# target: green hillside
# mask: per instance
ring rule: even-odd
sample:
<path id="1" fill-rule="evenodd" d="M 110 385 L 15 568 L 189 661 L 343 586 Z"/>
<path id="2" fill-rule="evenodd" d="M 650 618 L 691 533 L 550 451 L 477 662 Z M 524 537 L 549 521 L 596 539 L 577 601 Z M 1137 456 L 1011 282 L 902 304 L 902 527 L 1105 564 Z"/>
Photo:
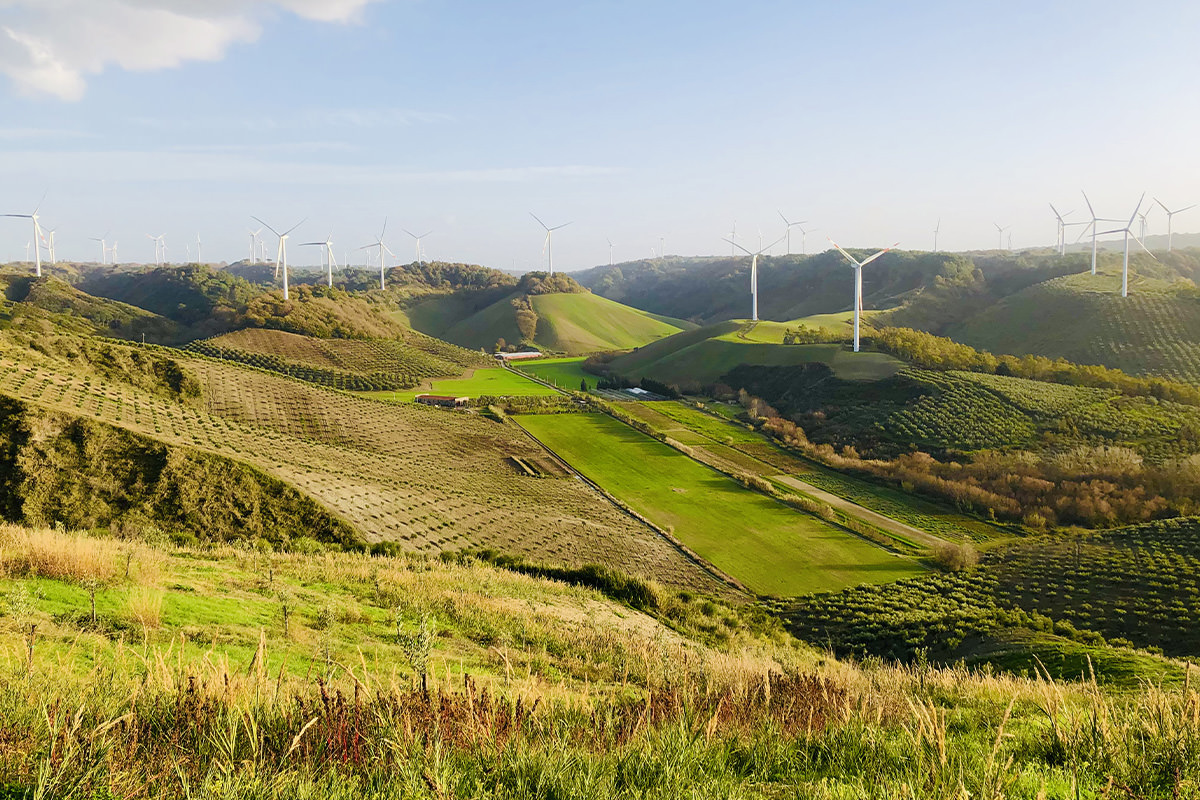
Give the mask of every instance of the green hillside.
<path id="1" fill-rule="evenodd" d="M 455 295 L 423 301 L 408 312 L 414 328 L 471 349 L 492 348 L 500 338 L 511 345 L 526 341 L 541 349 L 576 355 L 592 352 L 633 349 L 692 327 L 689 323 L 638 310 L 590 293 L 530 294 L 528 301 L 537 317 L 532 341 L 523 336 L 517 321 L 518 308 L 513 302 L 521 303 L 525 296 L 519 292 L 505 295 L 476 310 L 475 294 Z M 471 312 L 467 317 L 454 317 L 465 312 Z"/>
<path id="2" fill-rule="evenodd" d="M 882 353 L 854 353 L 840 343 L 782 345 L 785 330 L 803 323 L 812 328 L 814 320 L 821 320 L 827 328 L 843 315 L 824 315 L 819 318 L 806 318 L 790 323 L 764 322 L 753 323 L 743 320 L 732 320 L 675 335 L 648 345 L 611 361 L 611 371 L 629 378 L 648 377 L 665 383 L 683 386 L 698 386 L 718 382 L 726 373 L 741 365 L 768 366 L 789 366 L 815 362 L 829 365 L 837 377 L 847 380 L 872 380 L 889 377 L 901 368 L 901 362 Z"/>
<path id="3" fill-rule="evenodd" d="M 947 332 L 953 339 L 996 353 L 1019 354 L 1032 353 L 1087 364 L 1100 364 L 1134 374 L 1152 375 L 1193 382 L 1200 381 L 1200 298 L 1191 284 L 1164 281 L 1131 274 L 1129 297 L 1120 297 L 1120 272 L 1107 271 L 1096 276 L 1085 273 L 1066 276 L 1034 285 L 1000 301 Z"/>

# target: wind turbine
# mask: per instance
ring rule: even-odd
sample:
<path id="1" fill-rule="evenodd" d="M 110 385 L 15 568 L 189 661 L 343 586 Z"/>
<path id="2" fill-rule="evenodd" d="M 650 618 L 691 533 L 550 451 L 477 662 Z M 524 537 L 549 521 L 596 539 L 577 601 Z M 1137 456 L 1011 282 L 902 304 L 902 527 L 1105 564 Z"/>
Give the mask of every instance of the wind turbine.
<path id="1" fill-rule="evenodd" d="M 807 221 L 790 222 L 782 213 L 783 212 L 776 210 L 782 220 L 784 221 L 786 228 L 785 234 L 787 255 L 791 255 L 790 234 L 792 227 L 801 226 L 807 223 Z"/>
<path id="2" fill-rule="evenodd" d="M 55 233 L 56 229 L 51 229 L 44 232 L 44 238 L 51 266 L 53 266 L 57 263 L 56 258 Z"/>
<path id="3" fill-rule="evenodd" d="M 1065 239 L 1067 223 L 1066 224 L 1065 217 L 1070 215 L 1074 211 L 1069 211 L 1063 214 L 1059 212 L 1051 202 L 1049 205 L 1057 220 L 1057 245 L 1060 257 L 1065 255 Z"/>
<path id="4" fill-rule="evenodd" d="M 1010 226 L 1001 227 L 998 223 L 993 223 L 998 232 L 998 237 L 999 241 L 998 245 L 998 249 L 1003 250 L 1004 248 L 1004 233 L 1008 230 Z"/>
<path id="5" fill-rule="evenodd" d="M 1172 226 L 1173 216 L 1196 207 L 1195 204 L 1173 211 L 1167 208 L 1162 202 L 1155 198 L 1155 202 L 1164 209 L 1168 217 L 1168 252 L 1172 252 L 1173 237 Z"/>
<path id="6" fill-rule="evenodd" d="M 116 265 L 117 263 L 117 254 L 118 242 L 114 240 L 113 244 L 109 249 L 111 264 Z"/>
<path id="7" fill-rule="evenodd" d="M 433 231 L 428 231 L 424 234 L 418 235 L 412 233 L 406 229 L 403 231 L 415 240 L 416 259 L 419 266 L 422 262 L 422 254 L 421 243 L 422 239 L 428 236 Z"/>
<path id="8" fill-rule="evenodd" d="M 752 252 L 743 247 L 732 240 L 726 239 L 732 246 L 741 250 L 752 257 L 751 266 L 750 282 L 751 288 L 751 321 L 758 322 L 758 294 L 757 271 L 757 264 L 759 256 L 766 250 L 783 240 L 782 236 L 764 248 L 761 247 L 757 252 Z"/>
<path id="9" fill-rule="evenodd" d="M 941 219 L 939 218 L 936 226 L 933 232 L 933 251 L 931 252 L 938 253 L 938 237 L 940 230 L 940 225 Z"/>
<path id="10" fill-rule="evenodd" d="M 856 259 L 834 242 L 831 238 L 827 237 L 831 244 L 850 262 L 854 271 L 854 293 L 853 352 L 859 352 L 860 344 L 860 321 L 862 310 L 862 268 L 897 246 L 898 243 L 877 252 L 862 261 Z"/>
<path id="11" fill-rule="evenodd" d="M 395 254 L 388 248 L 384 242 L 384 236 L 386 232 L 387 219 L 385 217 L 383 228 L 376 242 L 364 246 L 358 249 L 368 250 L 377 246 L 380 266 L 380 287 L 382 291 L 386 288 L 385 281 L 385 270 L 386 266 L 385 257 L 385 252 L 395 257 Z"/>
<path id="12" fill-rule="evenodd" d="M 196 242 L 197 246 L 196 255 L 196 264 L 202 263 L 201 258 L 201 246 L 202 246 L 200 234 L 198 232 Z"/>
<path id="13" fill-rule="evenodd" d="M 1132 227 L 1144 200 L 1145 193 L 1143 193 L 1135 210 L 1123 228 L 1100 232 L 1095 235 L 1105 235 L 1119 233 L 1124 233 L 1124 249 L 1121 296 L 1127 298 L 1128 288 L 1129 244 L 1130 237 L 1134 238 L 1142 249 L 1154 257 L 1137 236 L 1132 233 Z"/>
<path id="14" fill-rule="evenodd" d="M 1148 217 L 1154 208 L 1154 204 L 1149 204 L 1144 212 L 1139 212 L 1138 216 L 1139 224 L 1139 238 L 1144 241 L 1147 235 L 1148 225 Z"/>
<path id="15" fill-rule="evenodd" d="M 165 240 L 165 233 L 158 236 L 147 234 L 145 236 L 155 242 L 155 256 L 156 266 L 162 266 L 166 251 Z"/>
<path id="16" fill-rule="evenodd" d="M 89 237 L 91 241 L 95 241 L 101 244 L 102 257 L 101 264 L 105 264 L 108 250 L 106 243 L 106 238 L 109 232 L 108 231 L 101 237 Z"/>
<path id="17" fill-rule="evenodd" d="M 571 222 L 564 223 L 560 225 L 552 227 L 547 226 L 543 221 L 531 212 L 531 216 L 543 227 L 546 233 L 544 241 L 543 253 L 548 256 L 548 270 L 550 275 L 554 274 L 552 242 L 552 233 L 571 224 Z"/>
<path id="18" fill-rule="evenodd" d="M 40 243 L 42 239 L 42 233 L 39 221 L 39 213 L 41 202 L 40 200 L 38 205 L 31 214 L 4 214 L 5 217 L 31 219 L 34 231 L 34 246 L 36 265 L 36 276 L 41 278 L 42 274 Z"/>
<path id="19" fill-rule="evenodd" d="M 1086 233 L 1089 226 L 1091 228 L 1092 236 L 1092 247 L 1091 274 L 1096 276 L 1097 268 L 1097 246 L 1098 228 L 1097 223 L 1101 221 L 1110 222 L 1120 222 L 1121 220 L 1109 218 L 1100 218 L 1095 215 L 1093 207 L 1085 192 L 1080 191 L 1084 198 L 1091 216 L 1091 222 L 1086 224 L 1080 234 L 1076 241 L 1078 242 Z"/>
<path id="20" fill-rule="evenodd" d="M 282 264 L 283 282 L 283 300 L 289 300 L 289 285 L 286 255 L 286 242 L 292 232 L 302 224 L 306 220 L 302 220 L 281 234 L 268 224 L 259 218 L 252 216 L 253 219 L 261 224 L 273 233 L 278 237 L 278 244 L 276 260 L 276 266 L 277 274 Z"/>
<path id="21" fill-rule="evenodd" d="M 606 236 L 606 240 L 608 244 L 609 254 L 609 267 L 613 266 L 613 251 L 614 245 L 610 238 Z"/>
<path id="22" fill-rule="evenodd" d="M 315 242 L 303 243 L 299 246 L 316 246 L 323 247 L 322 260 L 328 262 L 322 266 L 327 266 L 327 285 L 332 288 L 332 269 L 336 264 L 332 247 L 331 234 L 328 234 L 324 242 Z"/>
<path id="23" fill-rule="evenodd" d="M 735 244 L 736 240 L 736 218 L 732 224 L 730 236 L 726 241 L 731 242 L 731 258 L 736 256 L 736 249 L 737 245 Z"/>
<path id="24" fill-rule="evenodd" d="M 260 228 L 256 231 L 250 231 L 247 229 L 250 239 L 249 259 L 247 263 L 249 265 L 255 263 L 255 246 L 260 233 L 262 232 L 262 228 Z"/>

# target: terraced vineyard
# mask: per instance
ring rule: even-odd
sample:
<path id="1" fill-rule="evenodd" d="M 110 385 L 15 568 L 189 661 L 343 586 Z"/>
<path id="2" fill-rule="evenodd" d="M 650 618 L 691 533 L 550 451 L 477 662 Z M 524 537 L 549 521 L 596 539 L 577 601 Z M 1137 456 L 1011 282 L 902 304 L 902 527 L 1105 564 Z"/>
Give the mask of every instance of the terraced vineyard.
<path id="1" fill-rule="evenodd" d="M 386 340 L 318 339 L 276 330 L 247 329 L 190 344 L 188 350 L 205 355 L 246 364 L 326 386 L 355 391 L 378 391 L 410 388 L 429 378 L 457 375 L 468 368 L 490 365 L 490 360 L 482 354 L 415 333 L 404 341 Z"/>
<path id="2" fill-rule="evenodd" d="M 602 563 L 671 584 L 711 592 L 724 591 L 721 585 L 655 533 L 636 522 L 575 480 L 522 477 L 509 460 L 511 456 L 536 459 L 544 453 L 514 430 L 479 417 L 420 407 L 386 404 L 214 360 L 178 358 L 203 383 L 203 405 L 195 407 L 152 396 L 123 383 L 107 382 L 0 339 L 0 392 L 43 407 L 112 424 L 162 440 L 238 459 L 303 490 L 354 526 L 370 541 L 395 540 L 406 550 L 427 553 L 483 546 L 541 561 L 567 564 Z"/>
<path id="3" fill-rule="evenodd" d="M 796 601 L 785 610 L 796 633 L 811 641 L 828 641 L 844 652 L 907 657 L 923 646 L 952 656 L 960 646 L 1003 630 L 1021 629 L 1058 634 L 1084 643 L 1111 642 L 1158 648 L 1172 655 L 1195 655 L 1200 649 L 1200 517 L 1156 522 L 1073 537 L 1032 539 L 1016 542 L 987 553 L 980 568 L 885 586 L 864 586 Z"/>

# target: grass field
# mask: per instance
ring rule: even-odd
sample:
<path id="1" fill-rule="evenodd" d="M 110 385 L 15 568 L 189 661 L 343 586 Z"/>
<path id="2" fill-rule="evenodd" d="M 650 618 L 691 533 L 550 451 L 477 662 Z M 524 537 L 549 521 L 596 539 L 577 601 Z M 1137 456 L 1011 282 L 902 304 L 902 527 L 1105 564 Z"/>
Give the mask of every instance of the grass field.
<path id="1" fill-rule="evenodd" d="M 920 573 L 922 569 L 914 563 L 833 527 L 815 517 L 792 510 L 764 496 L 746 490 L 731 479 L 692 460 L 677 451 L 605 415 L 520 416 L 519 423 L 585 475 L 658 524 L 672 529 L 677 538 L 721 569 L 760 593 L 791 596 L 865 583 L 886 582 Z"/>
<path id="2" fill-rule="evenodd" d="M 764 436 L 730 417 L 741 408 L 719 403 L 710 403 L 709 408 L 719 416 L 691 407 L 682 402 L 661 402 L 657 403 L 622 403 L 623 410 L 650 424 L 655 430 L 691 447 L 698 447 L 736 469 L 767 478 L 782 474 L 793 475 L 811 485 L 877 513 L 946 540 L 986 542 L 1006 535 L 1002 529 L 949 508 L 919 497 L 852 477 L 788 453 Z"/>
<path id="3" fill-rule="evenodd" d="M 392 540 L 408 551 L 435 554 L 441 551 L 485 547 L 547 563 L 606 564 L 673 585 L 691 585 L 704 591 L 723 592 L 723 587 L 655 534 L 573 480 L 523 478 L 507 459 L 542 456 L 542 450 L 510 430 L 475 415 L 455 414 L 414 405 L 382 403 L 229 363 L 177 357 L 199 380 L 204 395 L 198 406 L 187 405 L 152 395 L 125 383 L 105 379 L 0 339 L 0 393 L 49 409 L 121 427 L 175 445 L 182 445 L 242 461 L 304 492 L 354 527 L 367 541 Z"/>
<path id="4" fill-rule="evenodd" d="M 517 364 L 515 368 L 566 389 L 576 391 L 585 379 L 590 387 L 594 387 L 599 377 L 586 372 L 582 368 L 584 358 L 579 357 L 545 359 Z"/>
<path id="5" fill-rule="evenodd" d="M 714 383 L 738 365 L 783 366 L 817 362 L 829 365 L 837 377 L 849 380 L 878 380 L 895 374 L 904 364 L 887 354 L 863 352 L 853 353 L 842 344 L 781 345 L 785 323 L 761 322 L 757 324 L 735 320 L 684 333 L 641 347 L 638 351 L 621 356 L 612 362 L 612 369 L 619 374 L 632 378 L 649 377 L 668 383 L 683 385 L 701 385 Z"/>
<path id="6" fill-rule="evenodd" d="M 441 379 L 426 382 L 417 388 L 408 390 L 368 392 L 366 396 L 378 399 L 410 402 L 418 394 L 428 393 L 476 398 L 483 396 L 555 396 L 556 391 L 505 368 L 492 367 L 474 370 L 470 377 Z"/>

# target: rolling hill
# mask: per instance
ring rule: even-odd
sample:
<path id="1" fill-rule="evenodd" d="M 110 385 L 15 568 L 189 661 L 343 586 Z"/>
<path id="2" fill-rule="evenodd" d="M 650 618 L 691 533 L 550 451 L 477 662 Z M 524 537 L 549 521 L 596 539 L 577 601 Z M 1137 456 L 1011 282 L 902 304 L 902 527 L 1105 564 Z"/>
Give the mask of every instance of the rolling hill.
<path id="1" fill-rule="evenodd" d="M 631 379 L 647 378 L 684 387 L 716 383 L 727 373 L 741 365 L 776 367 L 819 362 L 829 365 L 837 377 L 847 380 L 871 380 L 888 377 L 901 368 L 901 362 L 885 354 L 864 352 L 855 354 L 839 343 L 802 344 L 783 345 L 784 332 L 791 326 L 826 327 L 834 326 L 844 335 L 847 330 L 844 314 L 804 318 L 788 323 L 761 321 L 731 320 L 681 333 L 645 346 L 610 361 L 610 371 Z"/>
<path id="2" fill-rule="evenodd" d="M 1129 298 L 1120 297 L 1120 271 L 1107 270 L 1094 277 L 1086 272 L 1039 283 L 1005 298 L 946 331 L 954 340 L 997 353 L 1041 355 L 1086 364 L 1099 364 L 1137 375 L 1152 375 L 1190 382 L 1200 382 L 1200 297 L 1191 283 L 1167 281 L 1131 273 Z"/>
<path id="3" fill-rule="evenodd" d="M 494 292 L 448 294 L 425 300 L 408 310 L 409 319 L 416 329 L 464 347 L 491 350 L 499 338 L 512 345 L 525 341 L 541 349 L 575 355 L 601 351 L 630 350 L 693 327 L 690 323 L 639 310 L 588 292 L 529 294 L 519 291 L 506 293 L 496 298 Z M 518 306 L 527 302 L 536 316 L 533 339 L 523 336 L 517 320 Z"/>

